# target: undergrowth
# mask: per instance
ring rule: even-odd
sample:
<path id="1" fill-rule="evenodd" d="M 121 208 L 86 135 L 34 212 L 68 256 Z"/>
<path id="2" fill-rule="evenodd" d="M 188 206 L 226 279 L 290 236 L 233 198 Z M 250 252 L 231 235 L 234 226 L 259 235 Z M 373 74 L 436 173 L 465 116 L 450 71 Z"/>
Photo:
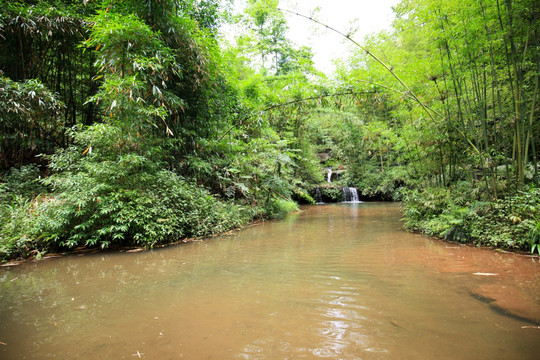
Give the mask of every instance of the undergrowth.
<path id="1" fill-rule="evenodd" d="M 529 251 L 539 251 L 540 235 L 540 189 L 531 187 L 528 191 L 520 191 L 515 195 L 511 195 L 492 201 L 483 200 L 473 197 L 472 191 L 465 182 L 449 188 L 430 188 L 423 191 L 414 190 L 407 193 L 403 201 L 405 227 L 410 230 L 424 233 L 428 235 L 464 243 L 472 243 L 479 246 L 489 246 L 512 250 Z"/>
<path id="2" fill-rule="evenodd" d="M 98 183 L 94 179 L 78 174 L 71 174 L 73 186 L 77 180 L 77 186 L 70 189 L 66 177 L 61 178 L 64 184 L 61 192 L 38 196 L 30 200 L 20 195 L 12 195 L 11 201 L 3 201 L 0 207 L 2 223 L 0 227 L 0 259 L 4 260 L 40 254 L 49 251 L 64 251 L 80 246 L 105 248 L 114 245 L 151 247 L 157 244 L 166 243 L 189 237 L 202 237 L 240 227 L 248 222 L 255 215 L 249 208 L 217 199 L 201 187 L 190 183 L 181 177 L 167 170 L 162 170 L 151 176 L 123 186 L 109 183 Z"/>

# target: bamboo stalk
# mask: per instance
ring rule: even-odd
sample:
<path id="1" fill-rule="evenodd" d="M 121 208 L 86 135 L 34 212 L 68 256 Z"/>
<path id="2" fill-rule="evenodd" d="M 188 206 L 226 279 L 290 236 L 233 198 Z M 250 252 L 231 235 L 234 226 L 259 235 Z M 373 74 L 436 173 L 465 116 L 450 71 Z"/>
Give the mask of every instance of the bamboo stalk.
<path id="1" fill-rule="evenodd" d="M 292 11 L 285 9 L 277 8 L 278 10 L 290 13 L 303 18 L 307 19 L 320 25 L 340 35 L 345 38 L 364 51 L 367 55 L 371 57 L 388 71 L 393 77 L 397 79 L 400 84 L 405 88 L 407 93 L 417 102 L 432 120 L 434 119 L 432 114 L 426 106 L 410 88 L 406 84 L 391 68 L 374 54 L 369 51 L 369 50 L 353 39 L 350 35 L 342 33 L 342 32 L 311 17 Z"/>

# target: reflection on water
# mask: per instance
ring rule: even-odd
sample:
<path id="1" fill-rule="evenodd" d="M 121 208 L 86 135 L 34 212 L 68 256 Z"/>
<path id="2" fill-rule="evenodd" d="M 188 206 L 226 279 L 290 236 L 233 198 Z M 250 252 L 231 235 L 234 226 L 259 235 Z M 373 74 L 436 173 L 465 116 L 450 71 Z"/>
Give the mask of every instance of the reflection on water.
<path id="1" fill-rule="evenodd" d="M 538 262 L 535 258 L 478 249 L 450 244 L 407 233 L 401 229 L 399 208 L 395 204 L 374 203 L 370 204 L 340 204 L 306 207 L 302 213 L 278 222 L 269 222 L 248 228 L 231 236 L 135 254 L 117 253 L 65 257 L 0 270 L 0 359 L 41 359 L 45 358 L 118 359 L 300 359 L 321 358 L 344 359 L 536 359 L 540 331 L 535 323 L 540 322 L 540 274 Z"/>

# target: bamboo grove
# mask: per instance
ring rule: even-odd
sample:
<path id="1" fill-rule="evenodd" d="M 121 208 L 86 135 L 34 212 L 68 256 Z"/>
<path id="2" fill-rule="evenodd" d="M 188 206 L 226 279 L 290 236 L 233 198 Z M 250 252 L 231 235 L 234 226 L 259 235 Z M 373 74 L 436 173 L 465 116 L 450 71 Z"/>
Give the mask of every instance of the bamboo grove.
<path id="1" fill-rule="evenodd" d="M 529 202 L 528 196 L 537 197 L 538 176 L 538 140 L 540 133 L 540 123 L 538 114 L 540 54 L 539 45 L 540 27 L 538 2 L 532 1 L 470 0 L 450 1 L 406 0 L 395 6 L 396 18 L 393 32 L 371 37 L 365 46 L 372 52 L 379 54 L 391 70 L 385 71 L 361 49 L 354 58 L 341 67 L 341 80 L 343 84 L 358 83 L 378 87 L 392 97 L 395 105 L 394 120 L 399 119 L 398 127 L 405 138 L 407 151 L 403 153 L 414 178 L 421 180 L 421 189 L 434 185 L 439 189 L 450 189 L 446 200 L 437 199 L 437 190 L 424 192 L 425 197 L 415 193 L 409 193 L 408 224 L 413 229 L 422 229 L 431 234 L 453 238 L 457 229 L 459 238 L 476 238 L 471 232 L 471 217 L 479 216 L 474 207 L 485 201 L 500 205 L 484 207 L 479 213 L 505 214 L 490 221 L 520 225 L 527 216 L 517 215 L 521 211 L 497 200 L 524 196 L 524 208 L 538 209 Z M 538 237 L 540 220 L 537 212 L 529 218 L 533 229 L 527 235 L 534 243 Z M 456 226 L 443 226 L 428 224 L 431 216 L 442 222 L 454 222 Z M 411 103 L 412 93 L 425 105 L 424 109 Z M 399 74 L 410 90 L 394 79 L 394 73 Z M 440 200 L 440 209 L 428 208 Z M 513 234 L 504 241 L 512 243 Z M 497 206 L 506 208 L 499 212 Z M 400 101 L 404 106 L 396 106 Z"/>
<path id="2" fill-rule="evenodd" d="M 466 161 L 472 172 L 480 172 L 488 182 L 487 186 L 493 198 L 497 198 L 498 194 L 496 179 L 500 171 L 506 171 L 505 178 L 513 178 L 513 186 L 520 190 L 526 182 L 538 178 L 536 142 L 538 137 L 538 69 L 539 63 L 538 40 L 538 10 L 533 1 L 514 2 L 486 1 L 473 1 L 432 2 L 426 1 L 403 1 L 396 8 L 395 33 L 373 38 L 372 50 L 385 55 L 385 61 L 392 65 L 395 72 L 402 74 L 429 107 L 430 116 L 420 114 L 418 118 L 430 119 L 430 130 L 445 135 L 436 141 L 439 149 L 433 149 L 432 154 L 445 153 L 438 164 L 440 180 L 443 184 L 453 180 L 459 161 Z M 378 79 L 372 71 L 368 76 L 377 82 L 399 89 L 399 85 L 384 73 Z M 370 72 L 376 65 L 363 60 L 361 53 L 356 62 L 369 67 L 362 72 Z M 343 81 L 349 82 L 354 79 L 345 76 Z M 406 98 L 409 94 L 397 94 Z M 465 153 L 467 157 L 459 156 Z"/>

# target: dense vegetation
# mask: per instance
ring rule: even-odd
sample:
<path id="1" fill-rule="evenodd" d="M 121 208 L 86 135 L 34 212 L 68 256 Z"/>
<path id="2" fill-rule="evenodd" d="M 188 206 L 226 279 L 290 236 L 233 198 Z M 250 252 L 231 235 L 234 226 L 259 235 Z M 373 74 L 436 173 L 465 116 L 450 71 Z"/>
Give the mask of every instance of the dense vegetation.
<path id="1" fill-rule="evenodd" d="M 320 187 L 328 198 L 340 199 L 340 186 L 356 186 L 365 198 L 403 200 L 406 227 L 452 240 L 519 250 L 538 249 L 540 241 L 540 200 L 537 143 L 540 132 L 538 117 L 540 60 L 538 11 L 534 0 L 463 0 L 457 1 L 403 0 L 397 7 L 393 31 L 372 35 L 339 65 L 333 80 L 314 68 L 311 49 L 297 46 L 286 37 L 287 23 L 276 1 L 249 0 L 243 14 L 234 16 L 226 11 L 228 3 L 212 0 L 0 1 L 0 260 L 88 246 L 148 246 L 227 231 L 257 218 L 276 218 L 298 208 L 294 202 L 313 203 L 314 187 Z M 221 39 L 219 30 L 226 21 L 243 30 L 230 42 Z M 325 167 L 343 171 L 332 186 L 325 186 Z"/>
<path id="2" fill-rule="evenodd" d="M 361 50 L 340 68 L 341 84 L 359 84 L 361 90 L 370 85 L 386 96 L 377 120 L 373 118 L 364 136 L 364 140 L 376 139 L 375 148 L 369 149 L 380 157 L 380 174 L 405 181 L 407 190 L 402 191 L 407 228 L 453 240 L 516 249 L 537 248 L 540 235 L 540 208 L 537 141 L 540 131 L 538 116 L 540 53 L 538 40 L 540 35 L 538 6 L 535 1 L 464 0 L 448 1 L 411 0 L 401 2 L 395 9 L 397 17 L 393 33 L 382 33 L 367 40 L 365 46 L 380 57 L 376 59 Z M 364 183 L 372 175 L 363 175 L 357 180 Z M 389 67 L 388 72 L 381 63 Z"/>

